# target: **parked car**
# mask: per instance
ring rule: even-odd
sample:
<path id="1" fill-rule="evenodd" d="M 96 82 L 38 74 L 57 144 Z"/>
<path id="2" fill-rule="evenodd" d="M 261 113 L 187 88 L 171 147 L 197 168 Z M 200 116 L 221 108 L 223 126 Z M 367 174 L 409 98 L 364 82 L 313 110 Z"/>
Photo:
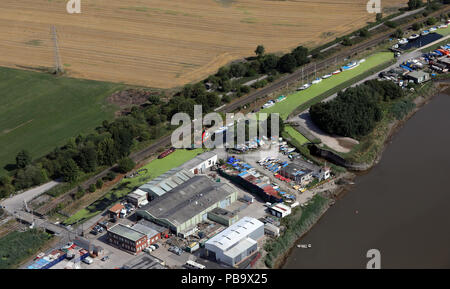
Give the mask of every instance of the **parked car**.
<path id="1" fill-rule="evenodd" d="M 101 260 L 104 262 L 108 260 L 109 260 L 109 256 L 104 256 Z"/>
<path id="2" fill-rule="evenodd" d="M 98 223 L 99 225 L 100 226 L 104 228 L 105 229 L 107 229 L 109 224 L 107 221 L 103 221 Z"/>
<path id="3" fill-rule="evenodd" d="M 169 251 L 174 253 L 178 255 L 181 255 L 183 252 L 183 250 L 178 247 L 174 246 L 173 246 L 169 248 Z"/>

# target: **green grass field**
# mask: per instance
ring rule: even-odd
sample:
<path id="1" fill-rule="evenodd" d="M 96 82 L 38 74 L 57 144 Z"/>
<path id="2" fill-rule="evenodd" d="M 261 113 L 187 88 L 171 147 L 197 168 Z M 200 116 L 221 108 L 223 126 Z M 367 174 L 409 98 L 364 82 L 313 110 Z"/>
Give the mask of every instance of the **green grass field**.
<path id="1" fill-rule="evenodd" d="M 124 85 L 54 76 L 50 74 L 12 69 L 0 67 L 0 88 L 1 94 L 0 119 L 0 173 L 4 172 L 5 165 L 15 163 L 15 156 L 22 149 L 28 150 L 34 158 L 40 157 L 53 150 L 56 146 L 61 145 L 69 138 L 90 130 L 101 124 L 104 119 L 109 120 L 113 119 L 116 107 L 106 103 L 105 98 L 117 90 L 122 89 Z"/>
<path id="2" fill-rule="evenodd" d="M 79 211 L 64 221 L 64 224 L 72 224 L 84 221 L 100 213 L 107 208 L 132 191 L 137 187 L 166 172 L 173 168 L 177 167 L 196 156 L 204 151 L 203 149 L 196 149 L 194 150 L 178 150 L 163 159 L 156 159 L 141 168 L 142 169 L 147 169 L 147 173 L 141 175 L 137 177 L 124 179 L 114 188 L 104 196 L 86 208 Z"/>
<path id="3" fill-rule="evenodd" d="M 34 254 L 51 239 L 51 235 L 44 232 L 34 229 L 24 232 L 12 232 L 0 239 L 0 269 L 8 269 L 15 268 L 22 262 Z"/>
<path id="4" fill-rule="evenodd" d="M 442 35 L 442 36 L 446 36 L 450 34 L 450 26 L 446 27 L 448 28 L 441 28 L 436 31 L 435 32 Z M 438 26 L 440 25 L 435 25 Z"/>
<path id="5" fill-rule="evenodd" d="M 366 58 L 366 61 L 362 63 L 357 67 L 351 70 L 345 71 L 328 79 L 322 80 L 322 82 L 313 85 L 306 90 L 297 92 L 288 96 L 284 101 L 280 102 L 269 108 L 259 111 L 262 113 L 280 113 L 280 117 L 285 120 L 289 115 L 292 112 L 299 106 L 308 101 L 326 92 L 334 87 L 351 79 L 381 64 L 389 61 L 393 59 L 393 53 L 389 52 L 380 52 Z"/>
<path id="6" fill-rule="evenodd" d="M 284 129 L 284 130 L 288 135 L 294 139 L 301 145 L 302 145 L 311 141 L 309 140 L 299 132 L 297 130 L 290 126 L 286 125 Z"/>

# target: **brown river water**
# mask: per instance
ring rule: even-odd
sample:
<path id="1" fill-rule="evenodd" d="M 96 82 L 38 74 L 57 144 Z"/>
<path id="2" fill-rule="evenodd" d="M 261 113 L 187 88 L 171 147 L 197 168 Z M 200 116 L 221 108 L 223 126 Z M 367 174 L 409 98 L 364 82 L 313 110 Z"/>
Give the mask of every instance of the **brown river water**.
<path id="1" fill-rule="evenodd" d="M 313 245 L 310 249 L 294 248 L 282 268 L 365 268 L 368 261 L 366 254 L 369 249 L 378 249 L 381 254 L 381 268 L 450 268 L 450 95 L 439 94 L 407 121 L 392 139 L 383 154 L 380 162 L 367 173 L 356 178 L 355 183 L 348 192 L 329 209 L 322 218 L 300 242 Z"/>

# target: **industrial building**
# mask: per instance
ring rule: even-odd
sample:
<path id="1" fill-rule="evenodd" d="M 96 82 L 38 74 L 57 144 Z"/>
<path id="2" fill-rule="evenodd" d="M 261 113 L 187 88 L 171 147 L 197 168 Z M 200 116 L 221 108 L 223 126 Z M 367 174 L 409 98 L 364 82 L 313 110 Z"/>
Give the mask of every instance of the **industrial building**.
<path id="1" fill-rule="evenodd" d="M 321 167 L 318 172 L 314 174 L 314 178 L 315 177 L 321 181 L 329 179 L 331 176 L 331 168 L 327 166 L 323 167 Z"/>
<path id="2" fill-rule="evenodd" d="M 237 199 L 237 189 L 227 184 L 214 182 L 205 176 L 197 175 L 184 182 L 136 211 L 137 216 L 169 228 L 178 235 L 183 236 L 188 236 L 196 231 L 196 225 L 201 222 L 207 220 L 207 213 L 217 207 L 225 208 Z"/>
<path id="3" fill-rule="evenodd" d="M 216 153 L 210 152 L 205 152 L 188 161 L 179 167 L 186 170 L 194 174 L 205 174 L 207 169 L 213 166 L 217 163 L 218 157 Z"/>
<path id="4" fill-rule="evenodd" d="M 225 178 L 242 187 L 249 192 L 260 197 L 263 201 L 273 203 L 280 202 L 283 200 L 279 193 L 274 189 L 270 182 L 269 178 L 265 176 L 261 176 L 255 169 L 250 167 L 245 171 L 241 171 L 234 169 L 228 169 L 224 166 L 218 170 L 219 174 Z"/>
<path id="5" fill-rule="evenodd" d="M 427 81 L 430 80 L 430 74 L 426 72 L 422 71 L 412 71 L 406 75 L 406 78 L 413 80 L 416 83 L 422 83 Z"/>
<path id="6" fill-rule="evenodd" d="M 114 245 L 130 252 L 136 254 L 140 252 L 148 246 L 147 235 L 135 229 L 126 226 L 122 224 L 117 224 L 107 230 L 107 239 L 110 244 Z"/>
<path id="7" fill-rule="evenodd" d="M 151 228 L 159 233 L 161 237 L 162 238 L 168 235 L 169 233 L 169 229 L 166 227 L 161 226 L 152 222 L 148 221 L 144 219 L 142 219 L 137 222 L 137 223 L 145 226 Z"/>
<path id="8" fill-rule="evenodd" d="M 121 212 L 125 207 L 121 204 L 119 203 L 113 206 L 108 210 L 109 216 L 111 219 L 115 219 L 119 218 Z"/>
<path id="9" fill-rule="evenodd" d="M 269 207 L 268 210 L 272 215 L 281 218 L 283 218 L 291 214 L 291 208 L 281 203 L 277 203 L 279 204 L 275 204 Z"/>
<path id="10" fill-rule="evenodd" d="M 139 187 L 139 190 L 147 192 L 150 199 L 151 200 L 155 198 L 163 196 L 164 194 L 182 184 L 192 178 L 194 174 L 186 170 L 179 168 L 175 168 L 170 170 L 149 182 Z"/>
<path id="11" fill-rule="evenodd" d="M 313 177 L 313 171 L 297 163 L 290 163 L 290 164 L 282 168 L 281 169 L 279 174 L 284 177 L 292 180 L 298 184 L 303 185 L 304 185 L 311 181 Z"/>
<path id="12" fill-rule="evenodd" d="M 278 237 L 280 234 L 280 228 L 270 223 L 265 223 L 264 226 L 264 230 L 266 234 L 271 236 Z"/>
<path id="13" fill-rule="evenodd" d="M 258 246 L 257 241 L 264 236 L 264 224 L 256 219 L 248 217 L 244 217 L 237 222 L 210 239 L 205 244 L 208 256 L 214 257 L 216 261 L 233 266 L 237 264 L 258 250 Z"/>
<path id="14" fill-rule="evenodd" d="M 213 221 L 226 226 L 230 226 L 238 220 L 238 216 L 234 213 L 225 209 L 217 207 L 212 210 L 213 211 L 208 212 L 208 219 L 209 219 Z"/>
<path id="15" fill-rule="evenodd" d="M 161 239 L 161 233 L 154 229 L 141 223 L 135 223 L 131 228 L 146 235 L 147 236 L 147 240 L 148 246 L 149 246 L 155 243 L 159 240 Z"/>
<path id="16" fill-rule="evenodd" d="M 204 174 L 208 168 L 214 166 L 217 162 L 217 154 L 210 152 L 205 152 L 188 161 L 176 168 L 174 168 L 159 176 L 147 183 L 139 187 L 139 189 L 132 193 L 142 192 L 146 192 L 150 200 L 161 196 L 192 178 L 195 174 Z"/>
<path id="17" fill-rule="evenodd" d="M 146 205 L 148 202 L 148 193 L 139 189 L 138 189 L 133 192 L 127 195 L 127 200 L 132 204 L 137 207 L 140 207 Z"/>

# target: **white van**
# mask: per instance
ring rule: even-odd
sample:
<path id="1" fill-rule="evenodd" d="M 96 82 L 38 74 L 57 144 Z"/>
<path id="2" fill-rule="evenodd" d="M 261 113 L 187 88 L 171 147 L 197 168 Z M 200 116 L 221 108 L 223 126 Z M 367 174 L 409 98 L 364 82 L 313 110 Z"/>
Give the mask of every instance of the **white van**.
<path id="1" fill-rule="evenodd" d="M 88 264 L 88 265 L 93 263 L 93 259 L 92 258 L 88 256 L 89 257 L 87 257 L 84 259 L 83 260 L 84 263 Z"/>

